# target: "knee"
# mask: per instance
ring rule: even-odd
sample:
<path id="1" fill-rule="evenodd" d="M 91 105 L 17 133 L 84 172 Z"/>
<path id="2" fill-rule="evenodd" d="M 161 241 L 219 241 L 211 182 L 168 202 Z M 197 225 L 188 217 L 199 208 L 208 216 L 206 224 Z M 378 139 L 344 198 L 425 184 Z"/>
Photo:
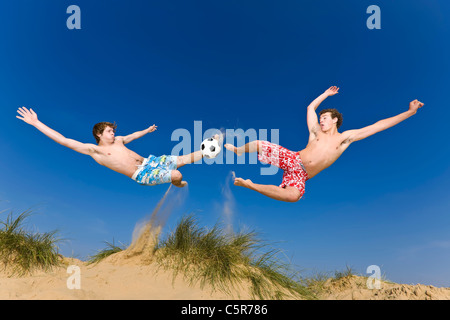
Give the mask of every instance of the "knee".
<path id="1" fill-rule="evenodd" d="M 254 140 L 254 144 L 255 142 L 257 152 L 260 152 L 262 145 L 262 141 L 260 140 Z"/>
<path id="2" fill-rule="evenodd" d="M 172 182 L 173 181 L 178 182 L 182 180 L 182 176 L 181 172 L 177 170 L 173 170 L 171 173 Z"/>
<path id="3" fill-rule="evenodd" d="M 298 191 L 297 190 L 295 191 L 290 193 L 287 199 L 288 202 L 296 202 L 300 200 L 302 196 L 302 194 Z"/>

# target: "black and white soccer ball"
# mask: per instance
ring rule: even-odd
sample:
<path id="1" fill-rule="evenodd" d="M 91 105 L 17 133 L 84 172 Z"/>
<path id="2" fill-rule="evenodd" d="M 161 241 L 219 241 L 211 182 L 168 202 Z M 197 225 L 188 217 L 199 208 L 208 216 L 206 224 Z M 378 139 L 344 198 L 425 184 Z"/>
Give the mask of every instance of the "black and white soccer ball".
<path id="1" fill-rule="evenodd" d="M 212 138 L 208 138 L 203 141 L 201 145 L 201 149 L 203 156 L 210 159 L 214 158 L 220 153 L 221 149 L 221 148 L 217 140 Z"/>

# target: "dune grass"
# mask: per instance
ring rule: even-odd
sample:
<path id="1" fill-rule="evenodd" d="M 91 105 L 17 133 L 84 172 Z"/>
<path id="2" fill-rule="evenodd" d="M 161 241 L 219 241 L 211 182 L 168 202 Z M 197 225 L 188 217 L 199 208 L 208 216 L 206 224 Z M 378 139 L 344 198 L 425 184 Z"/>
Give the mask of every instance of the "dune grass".
<path id="1" fill-rule="evenodd" d="M 328 292 L 328 287 L 331 283 L 335 283 L 342 279 L 349 279 L 358 274 L 356 274 L 355 270 L 347 265 L 344 270 L 336 270 L 333 272 L 318 272 L 308 277 L 302 277 L 299 282 L 306 287 L 317 297 L 319 297 L 324 294 Z"/>
<path id="2" fill-rule="evenodd" d="M 87 261 L 87 265 L 92 264 L 100 262 L 102 260 L 107 257 L 111 255 L 122 251 L 126 249 L 125 245 L 119 246 L 115 245 L 114 240 L 114 238 L 112 243 L 105 241 L 103 242 L 106 244 L 106 248 L 100 250 L 95 254 L 89 257 Z"/>
<path id="3" fill-rule="evenodd" d="M 281 299 L 289 297 L 305 298 L 312 299 L 313 295 L 304 287 L 294 280 L 296 275 L 290 269 L 290 265 L 282 261 L 278 256 L 281 251 L 272 247 L 258 238 L 256 232 L 246 232 L 235 234 L 226 233 L 221 225 L 217 224 L 212 229 L 202 228 L 194 216 L 190 215 L 182 218 L 175 230 L 164 239 L 158 241 L 155 251 L 156 262 L 163 268 L 173 270 L 174 276 L 181 274 L 191 284 L 198 283 L 202 286 L 207 283 L 214 288 L 228 293 L 244 284 L 250 287 L 251 294 L 254 299 Z"/>
<path id="4" fill-rule="evenodd" d="M 333 272 L 319 272 L 311 276 L 300 279 L 300 283 L 306 287 L 319 299 L 328 295 L 336 291 L 336 288 L 343 288 L 347 286 L 351 287 L 352 286 L 358 289 L 368 289 L 367 282 L 369 278 L 366 274 L 357 272 L 353 267 L 346 265 L 345 269 L 340 270 L 336 270 Z M 385 274 L 383 274 L 380 279 L 382 283 L 389 284 L 395 284 L 395 283 L 387 279 Z"/>
<path id="5" fill-rule="evenodd" d="M 227 233 L 225 228 L 219 224 L 210 229 L 200 226 L 195 216 L 189 215 L 183 217 L 172 232 L 162 238 L 158 238 L 153 249 L 153 260 L 161 269 L 173 271 L 173 280 L 179 275 L 192 285 L 197 284 L 203 287 L 207 284 L 213 288 L 232 295 L 244 287 L 249 287 L 252 298 L 257 299 L 283 299 L 287 298 L 318 299 L 329 292 L 331 285 L 350 280 L 356 275 L 364 280 L 364 276 L 357 274 L 353 268 L 348 266 L 344 269 L 331 272 L 320 272 L 308 277 L 301 277 L 299 273 L 292 270 L 292 266 L 279 257 L 282 252 L 271 245 L 261 240 L 255 232 Z M 97 262 L 110 255 L 126 249 L 107 242 L 107 247 L 91 258 L 90 262 Z"/>
<path id="6" fill-rule="evenodd" d="M 31 272 L 37 269 L 48 270 L 60 264 L 57 243 L 61 240 L 57 238 L 57 231 L 41 233 L 33 233 L 24 227 L 25 220 L 31 215 L 31 211 L 29 210 L 23 212 L 16 217 L 13 216 L 12 212 L 8 214 L 5 221 L 0 221 L 0 262 L 3 266 L 11 275 L 16 274 L 21 276 Z"/>
<path id="7" fill-rule="evenodd" d="M 198 284 L 202 287 L 206 284 L 210 285 L 214 290 L 218 289 L 230 295 L 242 286 L 248 286 L 253 299 L 277 299 L 292 298 L 315 299 L 314 293 L 296 280 L 297 274 L 291 269 L 291 265 L 278 257 L 282 251 L 259 239 L 255 232 L 227 233 L 224 227 L 217 223 L 212 229 L 200 227 L 196 218 L 192 214 L 182 218 L 173 232 L 169 233 L 165 238 L 158 238 L 153 251 L 154 260 L 159 268 L 173 271 L 173 280 L 179 274 L 191 285 Z M 89 263 L 98 262 L 108 256 L 125 249 L 106 242 L 107 247 L 90 258 Z"/>

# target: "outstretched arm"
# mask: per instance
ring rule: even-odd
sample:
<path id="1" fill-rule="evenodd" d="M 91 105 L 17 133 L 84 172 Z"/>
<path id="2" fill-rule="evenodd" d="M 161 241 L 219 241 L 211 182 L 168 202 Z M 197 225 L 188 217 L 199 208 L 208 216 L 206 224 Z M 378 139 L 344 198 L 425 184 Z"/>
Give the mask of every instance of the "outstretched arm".
<path id="1" fill-rule="evenodd" d="M 124 145 L 136 139 L 140 138 L 148 133 L 155 131 L 157 128 L 157 127 L 154 123 L 153 125 L 146 129 L 141 131 L 138 131 L 129 135 L 125 136 L 122 137 Z"/>
<path id="2" fill-rule="evenodd" d="M 316 113 L 315 111 L 318 107 L 327 97 L 332 96 L 338 93 L 339 88 L 335 86 L 332 86 L 310 103 L 310 104 L 307 109 L 307 123 L 308 129 L 310 133 L 315 133 L 319 128 L 318 118 Z"/>
<path id="3" fill-rule="evenodd" d="M 75 140 L 66 138 L 61 134 L 54 130 L 50 128 L 38 120 L 37 114 L 30 108 L 30 110 L 24 107 L 17 109 L 20 116 L 15 116 L 19 119 L 33 126 L 50 138 L 56 142 L 73 150 L 81 153 L 91 155 L 95 150 L 96 146 L 92 144 L 87 144 L 79 142 Z"/>
<path id="4" fill-rule="evenodd" d="M 372 125 L 359 129 L 354 130 L 350 130 L 343 132 L 344 137 L 346 141 L 350 143 L 356 141 L 364 139 L 379 132 L 387 129 L 394 126 L 412 116 L 416 114 L 418 109 L 422 107 L 424 104 L 416 99 L 410 102 L 409 106 L 409 110 L 400 114 L 396 116 L 381 120 Z"/>

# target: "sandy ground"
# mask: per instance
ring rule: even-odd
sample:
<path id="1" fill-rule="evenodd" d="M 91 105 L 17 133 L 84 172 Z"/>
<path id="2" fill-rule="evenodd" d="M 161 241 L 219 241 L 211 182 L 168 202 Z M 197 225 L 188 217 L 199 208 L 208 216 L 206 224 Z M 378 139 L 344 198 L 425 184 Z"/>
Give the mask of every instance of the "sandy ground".
<path id="1" fill-rule="evenodd" d="M 89 264 L 77 259 L 66 258 L 62 257 L 62 265 L 48 272 L 39 272 L 24 276 L 11 276 L 10 272 L 0 267 L 0 299 L 20 299 L 25 300 L 32 299 L 71 300 L 130 299 L 137 300 L 141 299 L 162 300 L 251 299 L 250 295 L 245 288 L 237 290 L 231 295 L 215 290 L 207 285 L 202 287 L 198 284 L 188 284 L 180 275 L 174 278 L 173 273 L 157 267 L 157 264 L 153 262 L 153 250 L 156 236 L 161 232 L 161 225 L 155 222 L 155 214 L 150 219 L 137 225 L 133 236 L 134 240 L 126 250 L 112 255 L 95 264 Z"/>
<path id="2" fill-rule="evenodd" d="M 0 275 L 0 299 L 44 299 L 59 300 L 74 299 L 78 300 L 95 299 L 148 299 L 157 300 L 162 299 L 166 300 L 223 299 L 229 299 L 226 295 L 219 292 L 212 293 L 209 287 L 190 286 L 180 278 L 173 280 L 172 274 L 161 270 L 157 271 L 154 265 L 143 265 L 106 261 L 91 266 L 79 260 L 73 259 L 64 259 L 64 265 L 50 272 L 40 272 L 30 276 L 20 277 L 7 277 L 4 273 Z M 69 266 L 79 266 L 79 283 L 75 282 L 76 272 L 67 273 Z M 74 286 L 80 284 L 78 289 Z"/>
<path id="3" fill-rule="evenodd" d="M 0 299 L 5 300 L 11 299 L 34 300 L 46 299 L 57 300 L 101 300 L 118 299 L 125 300 L 129 299 L 138 300 L 144 299 L 157 300 L 198 300 L 251 299 L 250 294 L 243 288 L 231 295 L 215 290 L 206 285 L 202 289 L 198 284 L 190 285 L 180 277 L 173 279 L 172 273 L 156 268 L 155 264 L 144 265 L 140 259 L 135 257 L 126 258 L 119 253 L 97 264 L 88 265 L 82 261 L 75 259 L 63 258 L 63 265 L 49 272 L 39 272 L 32 275 L 20 277 L 10 277 L 4 272 L 0 273 Z M 450 300 L 450 288 L 440 288 L 424 285 L 408 285 L 391 283 L 382 281 L 379 289 L 368 289 L 365 277 L 352 276 L 338 280 L 328 280 L 325 284 L 323 293 L 318 299 L 325 300 Z M 68 272 L 70 265 L 79 267 L 80 282 L 78 283 L 74 280 L 75 272 Z M 73 287 L 79 283 L 79 289 Z"/>
<path id="4" fill-rule="evenodd" d="M 121 252 L 114 254 L 95 264 L 89 264 L 77 259 L 62 258 L 62 265 L 49 272 L 39 272 L 22 277 L 16 276 L 11 277 L 7 270 L 0 271 L 0 299 L 79 299 L 83 300 L 118 299 L 184 300 L 223 299 L 250 299 L 250 296 L 243 291 L 238 291 L 232 296 L 214 290 L 208 286 L 192 285 L 183 280 L 181 275 L 174 278 L 172 272 L 161 269 L 153 261 L 153 250 L 155 235 L 160 232 L 160 228 L 153 228 L 150 223 L 138 226 L 140 234 L 129 248 Z"/>
<path id="5" fill-rule="evenodd" d="M 450 300 L 450 288 L 438 288 L 433 286 L 420 284 L 414 285 L 399 284 L 381 280 L 376 287 L 372 278 L 367 284 L 368 278 L 356 276 L 352 276 L 340 279 L 329 279 L 324 286 L 324 293 L 318 298 L 325 300 Z M 374 288 L 369 290 L 369 287 Z"/>

